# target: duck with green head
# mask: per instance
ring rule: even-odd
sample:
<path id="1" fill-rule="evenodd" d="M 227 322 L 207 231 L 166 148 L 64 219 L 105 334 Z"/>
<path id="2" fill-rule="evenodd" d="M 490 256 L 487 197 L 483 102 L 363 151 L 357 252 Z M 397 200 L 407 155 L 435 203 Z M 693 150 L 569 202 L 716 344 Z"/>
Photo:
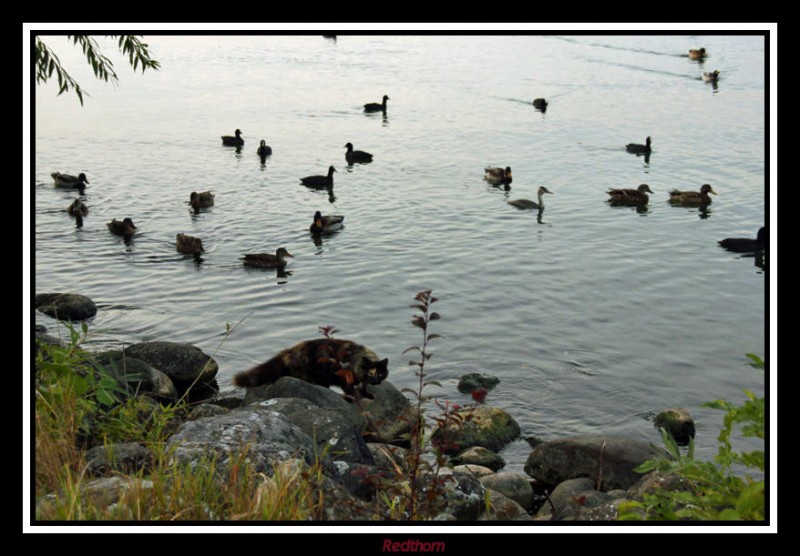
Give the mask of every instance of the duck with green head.
<path id="1" fill-rule="evenodd" d="M 673 190 L 668 193 L 670 197 L 669 201 L 671 204 L 685 206 L 702 206 L 710 204 L 713 200 L 709 197 L 709 193 L 716 195 L 716 193 L 710 184 L 703 184 L 699 192 L 693 191 L 685 191 Z"/>
<path id="2" fill-rule="evenodd" d="M 343 225 L 344 215 L 322 215 L 320 211 L 316 211 L 314 215 L 312 223 L 310 227 L 310 232 L 314 234 L 326 233 L 335 231 L 341 229 Z"/>

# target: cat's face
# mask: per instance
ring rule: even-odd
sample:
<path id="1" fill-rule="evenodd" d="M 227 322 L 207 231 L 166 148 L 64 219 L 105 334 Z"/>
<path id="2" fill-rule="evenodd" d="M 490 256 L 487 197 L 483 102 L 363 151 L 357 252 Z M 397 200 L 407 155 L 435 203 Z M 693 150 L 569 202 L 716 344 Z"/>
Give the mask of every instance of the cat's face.
<path id="1" fill-rule="evenodd" d="M 377 362 L 372 362 L 373 366 L 368 370 L 366 375 L 369 383 L 375 385 L 379 384 L 388 377 L 388 359 L 384 359 Z"/>

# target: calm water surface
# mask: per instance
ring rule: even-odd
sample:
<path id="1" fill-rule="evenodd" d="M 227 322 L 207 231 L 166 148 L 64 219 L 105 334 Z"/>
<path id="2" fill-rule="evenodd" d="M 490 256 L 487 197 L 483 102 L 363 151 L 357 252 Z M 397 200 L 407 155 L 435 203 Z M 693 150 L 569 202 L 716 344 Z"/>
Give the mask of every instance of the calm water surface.
<path id="1" fill-rule="evenodd" d="M 458 403 L 471 401 L 456 391 L 457 379 L 466 372 L 488 372 L 502 379 L 487 401 L 512 413 L 526 434 L 549 438 L 581 433 L 612 433 L 659 442 L 647 414 L 667 407 L 686 406 L 698 421 L 698 453 L 711 458 L 722 416 L 698 405 L 717 398 L 742 400 L 744 388 L 763 394 L 763 377 L 746 365 L 745 352 L 765 353 L 765 274 L 752 260 L 722 251 L 715 242 L 728 236 L 752 236 L 765 221 L 765 50 L 761 36 L 340 36 L 336 42 L 318 36 L 190 37 L 154 36 L 145 38 L 163 69 L 136 75 L 121 66 L 119 87 L 94 81 L 83 62 L 55 36 L 50 41 L 90 94 L 84 106 L 48 86 L 36 89 L 35 152 L 35 292 L 72 291 L 90 295 L 100 307 L 90 326 L 97 349 L 156 339 L 193 343 L 218 359 L 223 390 L 235 374 L 331 324 L 390 359 L 390 381 L 402 388 L 417 382 L 402 350 L 421 341 L 408 306 L 419 289 L 434 289 L 442 318 L 432 329 L 445 337 L 433 343 L 429 377 L 444 385 L 429 392 Z M 80 231 L 64 211 L 76 194 L 54 189 L 50 172 L 86 173 L 91 183 L 85 197 L 91 211 Z M 605 189 L 648 183 L 655 193 L 646 212 L 607 206 Z M 285 274 L 242 268 L 240 257 L 247 252 L 273 251 L 282 245 L 295 255 Z M 707 181 L 718 193 L 707 213 L 666 204 L 669 189 L 697 189 Z M 316 243 L 307 231 L 315 210 L 346 215 L 345 229 Z M 540 184 L 552 190 L 541 218 L 505 204 L 508 199 L 533 198 Z M 174 251 L 177 232 L 200 236 L 207 250 L 199 263 Z M 299 177 L 324 173 L 331 163 L 337 168 L 333 196 L 300 186 Z M 514 179 L 509 192 L 489 186 L 482 177 L 486 165 L 512 166 Z M 131 216 L 140 229 L 130 246 L 108 232 L 105 221 Z M 194 216 L 187 208 L 190 191 L 214 190 L 217 205 Z M 503 452 L 512 470 L 521 470 L 530 448 L 520 439 Z M 625 152 L 624 145 L 650 135 L 654 145 L 649 162 Z M 375 154 L 372 164 L 346 166 L 344 143 Z M 242 152 L 223 147 L 218 136 L 242 129 L 246 142 Z M 387 115 L 362 113 L 362 104 L 377 101 L 389 94 Z M 703 65 L 682 54 L 703 45 L 711 54 Z M 721 70 L 718 89 L 701 81 L 703 71 Z M 264 165 L 255 151 L 261 138 L 274 148 Z M 546 97 L 551 105 L 544 115 L 529 104 L 534 97 Z M 54 320 L 37 312 L 35 320 L 55 332 Z M 226 339 L 226 323 L 236 328 Z"/>

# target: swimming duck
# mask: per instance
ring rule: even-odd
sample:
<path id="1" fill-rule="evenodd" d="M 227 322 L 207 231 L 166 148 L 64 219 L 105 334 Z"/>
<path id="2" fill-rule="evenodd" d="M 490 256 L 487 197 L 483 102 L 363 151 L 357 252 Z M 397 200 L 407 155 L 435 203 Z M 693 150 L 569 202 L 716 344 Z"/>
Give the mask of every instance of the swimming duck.
<path id="1" fill-rule="evenodd" d="M 331 165 L 328 170 L 327 176 L 318 175 L 305 177 L 300 179 L 301 183 L 304 185 L 315 188 L 329 188 L 333 186 L 333 173 L 337 170 Z"/>
<path id="2" fill-rule="evenodd" d="M 368 103 L 364 105 L 364 112 L 386 112 L 387 106 L 386 101 L 390 99 L 387 95 L 383 95 L 382 103 Z"/>
<path id="3" fill-rule="evenodd" d="M 244 255 L 243 264 L 246 266 L 261 268 L 275 268 L 282 267 L 286 265 L 285 257 L 294 257 L 284 248 L 282 247 L 277 249 L 275 256 L 269 253 L 247 254 Z"/>
<path id="4" fill-rule="evenodd" d="M 548 104 L 548 102 L 543 98 L 536 98 L 537 99 L 534 99 L 532 105 L 533 103 L 534 108 L 543 112 L 545 112 L 547 108 Z"/>
<path id="5" fill-rule="evenodd" d="M 754 253 L 766 250 L 766 235 L 765 228 L 763 226 L 758 230 L 756 239 L 744 238 L 728 238 L 718 242 L 719 245 L 729 251 L 740 253 Z"/>
<path id="6" fill-rule="evenodd" d="M 669 192 L 670 197 L 669 201 L 673 204 L 692 206 L 698 206 L 710 204 L 712 201 L 708 194 L 711 193 L 716 195 L 716 193 L 709 184 L 704 184 L 701 188 L 699 192 L 691 191 L 683 191 L 673 190 Z"/>
<path id="7" fill-rule="evenodd" d="M 209 191 L 204 192 L 191 192 L 190 197 L 189 205 L 194 209 L 195 213 L 199 212 L 199 208 L 205 208 L 210 207 L 214 205 L 214 194 Z"/>
<path id="8" fill-rule="evenodd" d="M 257 150 L 257 154 L 263 158 L 272 154 L 272 150 L 271 147 L 267 146 L 265 140 L 261 140 L 260 145 Z"/>
<path id="9" fill-rule="evenodd" d="M 82 193 L 87 183 L 89 183 L 85 173 L 80 173 L 77 177 L 72 175 L 62 174 L 59 172 L 55 172 L 50 174 L 54 181 L 56 187 L 65 188 L 77 189 Z"/>
<path id="10" fill-rule="evenodd" d="M 543 186 L 539 186 L 537 194 L 538 198 L 538 203 L 527 199 L 519 199 L 508 201 L 508 204 L 512 205 L 520 209 L 544 209 L 543 196 L 544 193 L 553 194 L 553 193 Z"/>
<path id="11" fill-rule="evenodd" d="M 695 60 L 702 60 L 706 55 L 706 51 L 704 47 L 699 49 L 690 49 L 688 52 L 688 58 Z"/>
<path id="12" fill-rule="evenodd" d="M 703 78 L 704 82 L 711 83 L 717 83 L 720 72 L 718 71 L 720 70 L 716 70 L 712 72 L 706 72 L 703 74 Z"/>
<path id="13" fill-rule="evenodd" d="M 204 251 L 202 242 L 199 238 L 180 233 L 176 234 L 176 247 L 178 252 L 186 254 L 198 255 Z"/>
<path id="14" fill-rule="evenodd" d="M 649 199 L 647 193 L 653 193 L 647 184 L 642 184 L 636 189 L 611 189 L 606 192 L 611 198 L 608 200 L 613 204 L 646 204 Z"/>
<path id="15" fill-rule="evenodd" d="M 323 216 L 320 211 L 316 211 L 314 215 L 313 221 L 310 227 L 310 232 L 313 233 L 333 232 L 341 228 L 343 224 L 344 216 L 340 215 L 327 215 Z"/>
<path id="16" fill-rule="evenodd" d="M 364 151 L 354 151 L 352 143 L 348 142 L 345 146 L 347 149 L 345 156 L 348 164 L 352 164 L 358 162 L 364 163 L 365 162 L 371 162 L 373 158 L 373 155 Z"/>
<path id="17" fill-rule="evenodd" d="M 80 199 L 76 199 L 68 206 L 67 210 L 68 214 L 72 216 L 86 216 L 88 213 L 88 208 L 84 202 Z"/>
<path id="18" fill-rule="evenodd" d="M 107 223 L 107 227 L 113 234 L 128 237 L 132 236 L 138 228 L 134 224 L 131 218 L 126 217 L 121 221 L 114 219 L 110 222 Z"/>
<path id="19" fill-rule="evenodd" d="M 494 167 L 486 167 L 484 179 L 494 185 L 510 184 L 512 181 L 512 173 L 511 168 L 507 166 L 506 168 Z"/>
<path id="20" fill-rule="evenodd" d="M 235 131 L 235 136 L 221 136 L 223 145 L 228 146 L 244 146 L 244 140 L 241 136 L 242 134 L 241 130 L 237 129 Z"/>
<path id="21" fill-rule="evenodd" d="M 626 152 L 639 155 L 640 154 L 651 154 L 651 137 L 647 136 L 645 145 L 632 143 L 626 145 Z"/>

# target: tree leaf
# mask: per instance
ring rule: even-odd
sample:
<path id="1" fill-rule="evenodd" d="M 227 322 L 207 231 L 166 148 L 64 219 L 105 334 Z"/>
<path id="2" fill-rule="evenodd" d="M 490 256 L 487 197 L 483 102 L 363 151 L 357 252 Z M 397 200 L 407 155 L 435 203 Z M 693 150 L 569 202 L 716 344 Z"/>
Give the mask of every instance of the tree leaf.
<path id="1" fill-rule="evenodd" d="M 441 318 L 438 312 L 432 312 L 428 317 L 430 321 L 437 320 Z"/>
<path id="2" fill-rule="evenodd" d="M 404 354 L 412 350 L 421 351 L 419 347 L 417 346 L 410 346 L 403 351 L 402 354 Z"/>
<path id="3" fill-rule="evenodd" d="M 427 339 L 430 340 L 438 338 L 442 338 L 443 336 L 439 334 L 438 334 L 433 333 L 428 335 Z"/>
<path id="4" fill-rule="evenodd" d="M 430 382 L 426 382 L 422 385 L 424 386 L 435 385 L 433 386 L 443 387 L 442 384 L 437 381 L 428 381 Z"/>

